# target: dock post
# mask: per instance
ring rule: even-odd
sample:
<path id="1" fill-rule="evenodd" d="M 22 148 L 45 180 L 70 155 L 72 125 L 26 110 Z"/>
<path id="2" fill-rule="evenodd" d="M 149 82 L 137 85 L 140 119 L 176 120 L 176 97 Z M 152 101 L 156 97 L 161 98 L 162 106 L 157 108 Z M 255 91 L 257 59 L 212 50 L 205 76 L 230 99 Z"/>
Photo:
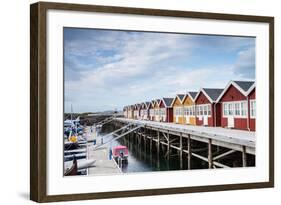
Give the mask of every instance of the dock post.
<path id="1" fill-rule="evenodd" d="M 242 163 L 243 167 L 247 167 L 247 159 L 246 146 L 242 146 Z"/>
<path id="2" fill-rule="evenodd" d="M 191 158 L 192 154 L 191 149 L 191 143 L 190 134 L 188 134 L 187 142 L 188 150 L 188 170 L 192 169 L 191 168 Z"/>
<path id="3" fill-rule="evenodd" d="M 157 131 L 157 169 L 161 168 L 160 167 L 160 137 L 159 128 Z"/>
<path id="4" fill-rule="evenodd" d="M 168 130 L 167 137 L 167 159 L 169 162 L 170 158 L 170 137 L 169 132 Z"/>
<path id="5" fill-rule="evenodd" d="M 143 134 L 144 138 L 144 152 L 146 156 L 146 143 L 147 139 L 146 141 L 147 134 L 146 136 L 147 132 L 145 131 L 147 131 L 145 127 L 144 132 L 144 136 Z"/>
<path id="6" fill-rule="evenodd" d="M 152 131 L 150 131 L 150 155 L 152 155 L 152 146 L 153 136 Z"/>
<path id="7" fill-rule="evenodd" d="M 213 166 L 213 162 L 212 149 L 212 139 L 208 139 L 208 158 L 209 168 L 210 170 Z"/>
<path id="8" fill-rule="evenodd" d="M 182 137 L 183 139 L 182 134 L 183 133 L 180 133 L 180 169 L 183 169 L 183 142 Z"/>
<path id="9" fill-rule="evenodd" d="M 160 147 L 160 134 L 158 129 L 157 131 L 157 154 L 159 157 Z"/>
<path id="10" fill-rule="evenodd" d="M 150 143 L 149 141 L 150 145 L 150 155 L 149 153 L 150 157 L 150 164 L 152 167 L 153 162 L 152 157 L 152 147 L 153 137 L 153 133 L 152 132 L 154 131 L 150 130 L 149 134 L 150 132 Z"/>

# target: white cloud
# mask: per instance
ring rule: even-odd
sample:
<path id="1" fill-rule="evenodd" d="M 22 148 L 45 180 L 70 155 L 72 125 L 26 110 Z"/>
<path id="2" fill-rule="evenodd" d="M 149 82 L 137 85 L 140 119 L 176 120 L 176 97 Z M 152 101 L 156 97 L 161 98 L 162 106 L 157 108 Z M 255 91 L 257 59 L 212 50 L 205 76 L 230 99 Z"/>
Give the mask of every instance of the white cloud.
<path id="1" fill-rule="evenodd" d="M 235 74 L 236 74 L 241 78 L 247 78 L 251 79 L 255 78 L 255 47 L 250 47 L 246 49 L 239 52 L 238 55 L 237 60 L 234 65 L 234 67 L 233 69 Z"/>
<path id="2" fill-rule="evenodd" d="M 93 111 L 98 110 L 120 108 L 125 105 L 151 100 L 156 98 L 173 96 L 180 92 L 185 92 L 191 90 L 197 90 L 201 87 L 224 87 L 230 79 L 236 78 L 238 70 L 243 67 L 247 67 L 246 63 L 247 59 L 251 57 L 252 53 L 247 50 L 243 51 L 238 54 L 238 60 L 236 65 L 227 65 L 207 66 L 199 67 L 195 64 L 190 65 L 193 49 L 204 46 L 192 36 L 187 36 L 167 34 L 161 34 L 153 35 L 145 33 L 135 33 L 131 34 L 124 32 L 111 32 L 110 35 L 96 35 L 90 38 L 84 39 L 77 39 L 66 44 L 66 53 L 69 59 L 69 64 L 66 68 L 70 76 L 65 83 L 65 104 L 73 103 L 79 105 L 79 111 Z M 239 40 L 233 40 L 232 48 L 228 47 L 225 49 L 230 51 L 239 47 Z M 247 40 L 240 45 L 246 46 Z M 243 74 L 239 77 L 243 78 Z"/>

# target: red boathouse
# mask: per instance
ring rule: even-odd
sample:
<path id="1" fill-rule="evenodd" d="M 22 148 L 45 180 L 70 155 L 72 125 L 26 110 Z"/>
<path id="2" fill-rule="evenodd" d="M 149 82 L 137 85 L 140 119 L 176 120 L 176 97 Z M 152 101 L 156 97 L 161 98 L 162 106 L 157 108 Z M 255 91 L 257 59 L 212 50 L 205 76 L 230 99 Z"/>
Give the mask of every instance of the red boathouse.
<path id="1" fill-rule="evenodd" d="M 159 113 L 160 121 L 163 122 L 173 122 L 173 110 L 172 103 L 174 99 L 175 98 L 162 98 L 160 102 L 159 103 Z"/>
<path id="2" fill-rule="evenodd" d="M 221 106 L 221 110 L 222 114 L 221 119 L 221 126 L 223 127 L 244 130 L 255 131 L 255 121 L 256 111 L 255 88 L 255 81 L 230 81 L 224 90 L 219 97 L 217 101 Z"/>
<path id="3" fill-rule="evenodd" d="M 217 104 L 216 102 L 221 93 L 222 93 L 223 89 L 209 88 L 202 88 L 197 94 L 195 98 L 196 119 L 196 125 L 213 126 L 213 127 L 218 126 L 220 126 L 221 118 L 221 111 L 220 104 Z"/>

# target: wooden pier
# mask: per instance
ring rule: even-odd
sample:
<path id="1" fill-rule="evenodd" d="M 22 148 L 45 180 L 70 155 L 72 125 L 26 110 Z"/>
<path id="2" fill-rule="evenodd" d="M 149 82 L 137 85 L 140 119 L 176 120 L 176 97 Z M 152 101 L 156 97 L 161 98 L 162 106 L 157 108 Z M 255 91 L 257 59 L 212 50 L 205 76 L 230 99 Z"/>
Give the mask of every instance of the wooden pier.
<path id="1" fill-rule="evenodd" d="M 192 159 L 195 158 L 199 159 L 207 163 L 209 168 L 247 167 L 248 166 L 255 166 L 255 132 L 229 129 L 218 127 L 212 127 L 194 126 L 160 122 L 140 120 L 120 118 L 116 118 L 110 123 L 113 123 L 120 129 L 127 132 L 119 134 L 115 133 L 114 135 L 118 137 L 129 135 L 129 138 L 133 133 L 133 137 L 137 139 L 137 143 L 142 143 L 146 151 L 147 146 L 152 154 L 153 147 L 156 148 L 156 155 L 159 162 L 160 151 L 168 161 L 170 159 L 172 150 L 178 154 L 180 161 L 180 168 L 183 169 L 183 164 L 187 163 L 187 169 L 191 169 Z"/>

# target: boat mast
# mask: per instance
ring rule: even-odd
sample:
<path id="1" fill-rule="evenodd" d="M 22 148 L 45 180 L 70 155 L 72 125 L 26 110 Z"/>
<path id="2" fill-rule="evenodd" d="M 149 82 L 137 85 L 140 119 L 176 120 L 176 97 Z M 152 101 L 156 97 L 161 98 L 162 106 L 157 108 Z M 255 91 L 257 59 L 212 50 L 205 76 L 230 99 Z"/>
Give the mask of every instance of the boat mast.
<path id="1" fill-rule="evenodd" d="M 71 105 L 71 123 L 72 121 L 72 116 L 73 110 L 72 103 Z"/>

